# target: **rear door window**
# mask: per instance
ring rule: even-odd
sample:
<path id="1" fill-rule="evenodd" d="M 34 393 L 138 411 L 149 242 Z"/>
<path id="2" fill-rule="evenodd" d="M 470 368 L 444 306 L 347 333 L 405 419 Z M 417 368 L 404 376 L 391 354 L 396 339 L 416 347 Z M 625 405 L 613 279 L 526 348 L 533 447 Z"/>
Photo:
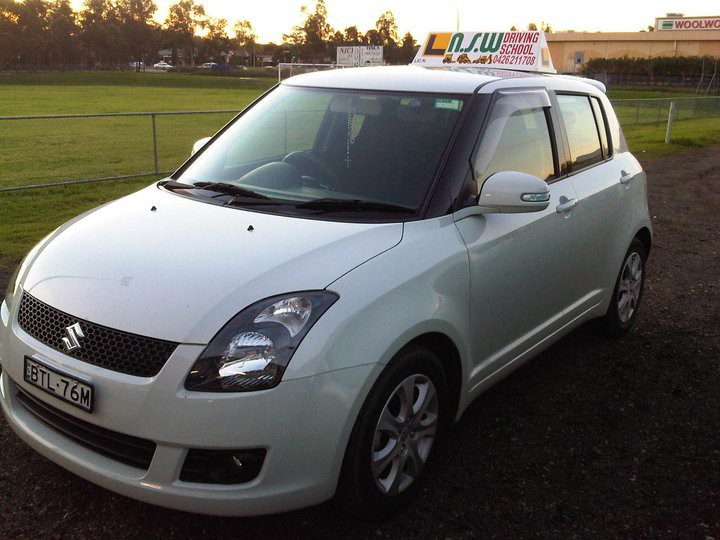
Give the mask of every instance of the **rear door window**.
<path id="1" fill-rule="evenodd" d="M 568 139 L 572 168 L 574 170 L 588 166 L 603 160 L 603 154 L 598 127 L 595 120 L 595 116 L 588 96 L 580 95 L 557 95 L 559 108 Z"/>

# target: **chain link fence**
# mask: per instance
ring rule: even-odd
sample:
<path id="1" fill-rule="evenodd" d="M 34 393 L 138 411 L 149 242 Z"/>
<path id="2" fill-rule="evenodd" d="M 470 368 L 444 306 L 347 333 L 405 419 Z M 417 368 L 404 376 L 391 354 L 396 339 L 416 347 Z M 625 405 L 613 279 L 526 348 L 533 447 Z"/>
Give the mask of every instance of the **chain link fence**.
<path id="1" fill-rule="evenodd" d="M 684 74 L 676 76 L 663 76 L 615 73 L 586 71 L 580 74 L 585 77 L 592 78 L 604 83 L 607 87 L 652 87 L 660 89 L 675 90 L 679 88 L 693 91 L 700 96 L 715 96 L 720 95 L 720 76 L 708 67 L 708 72 L 700 74 Z"/>
<path id="2" fill-rule="evenodd" d="M 148 112 L 22 116 L 0 116 L 0 138 L 3 143 L 3 155 L 0 161 L 0 192 L 73 184 L 127 179 L 148 176 L 160 177 L 174 171 L 189 155 L 193 144 L 197 139 L 214 134 L 238 113 L 239 110 L 206 110 L 179 112 Z"/>
<path id="3" fill-rule="evenodd" d="M 0 193 L 5 192 L 72 184 L 120 180 L 143 177 L 161 177 L 173 171 L 189 156 L 192 145 L 196 140 L 213 134 L 236 115 L 240 110 L 204 110 L 206 111 L 117 113 L 28 116 L 0 116 L 0 136 L 3 146 L 3 154 L 0 160 Z M 720 97 L 694 98 L 630 99 L 614 100 L 613 103 L 622 126 L 667 123 L 671 104 L 675 102 L 675 121 L 699 118 L 720 118 Z"/>
<path id="4" fill-rule="evenodd" d="M 668 119 L 671 103 L 675 102 L 676 120 L 720 117 L 720 97 L 694 97 L 682 98 L 677 97 L 673 98 L 645 99 L 629 99 L 613 100 L 613 106 L 622 126 L 666 123 Z"/>

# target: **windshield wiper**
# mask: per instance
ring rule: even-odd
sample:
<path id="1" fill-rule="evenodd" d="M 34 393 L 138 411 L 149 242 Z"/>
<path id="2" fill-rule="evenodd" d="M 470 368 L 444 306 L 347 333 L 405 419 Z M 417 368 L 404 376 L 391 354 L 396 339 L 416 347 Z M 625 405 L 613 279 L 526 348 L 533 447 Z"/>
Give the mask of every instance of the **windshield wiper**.
<path id="1" fill-rule="evenodd" d="M 242 187 L 233 184 L 220 182 L 197 182 L 193 184 L 187 184 L 171 180 L 160 182 L 161 186 L 169 190 L 182 189 L 202 189 L 230 195 L 235 195 L 239 203 L 241 198 L 250 199 L 258 199 L 272 201 L 270 197 Z M 234 199 L 228 204 L 232 204 L 237 201 Z"/>
<path id="2" fill-rule="evenodd" d="M 175 181 L 176 180 L 164 180 L 159 183 L 160 186 L 170 190 L 179 189 L 195 189 L 196 186 Z"/>
<path id="3" fill-rule="evenodd" d="M 349 210 L 350 211 L 365 211 L 414 213 L 415 209 L 403 206 L 387 203 L 355 199 L 327 198 L 312 200 L 296 204 L 295 208 L 315 209 L 329 212 Z"/>
<path id="4" fill-rule="evenodd" d="M 224 206 L 241 206 L 264 205 L 275 205 L 277 206 L 286 204 L 289 202 L 283 200 L 275 199 L 267 197 L 260 198 L 256 198 L 244 196 L 237 196 L 226 202 Z"/>
<path id="5" fill-rule="evenodd" d="M 197 182 L 191 187 L 215 191 L 221 193 L 256 199 L 272 199 L 270 197 L 248 189 L 233 184 L 221 182 Z"/>

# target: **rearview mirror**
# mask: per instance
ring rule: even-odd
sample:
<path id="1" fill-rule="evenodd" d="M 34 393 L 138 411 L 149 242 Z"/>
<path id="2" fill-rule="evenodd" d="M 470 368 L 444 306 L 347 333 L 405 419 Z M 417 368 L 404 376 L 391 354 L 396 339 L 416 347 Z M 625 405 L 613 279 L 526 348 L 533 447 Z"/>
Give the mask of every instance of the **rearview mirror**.
<path id="1" fill-rule="evenodd" d="M 376 116 L 381 114 L 382 107 L 380 100 L 367 98 L 358 98 L 348 95 L 340 95 L 333 98 L 330 103 L 329 107 L 331 112 L 336 113 L 349 113 L 367 116 Z"/>
<path id="2" fill-rule="evenodd" d="M 211 137 L 204 137 L 204 138 L 197 140 L 193 145 L 191 152 L 191 156 L 192 156 L 198 151 L 201 149 L 210 141 Z"/>

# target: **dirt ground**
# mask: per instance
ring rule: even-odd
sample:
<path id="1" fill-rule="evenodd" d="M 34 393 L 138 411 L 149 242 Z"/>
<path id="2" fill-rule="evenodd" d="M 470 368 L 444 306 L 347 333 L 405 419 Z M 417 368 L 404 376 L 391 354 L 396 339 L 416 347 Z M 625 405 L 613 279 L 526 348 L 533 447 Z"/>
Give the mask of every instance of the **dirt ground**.
<path id="1" fill-rule="evenodd" d="M 76 477 L 38 455 L 19 440 L 2 419 L 0 423 L 0 537 L 116 537 L 271 538 L 290 537 L 341 538 L 679 538 L 720 539 L 720 241 L 720 147 L 714 147 L 644 162 L 648 175 L 655 239 L 649 262 L 645 296 L 637 326 L 629 336 L 611 342 L 600 336 L 592 325 L 583 326 L 479 398 L 467 412 L 443 448 L 430 483 L 418 501 L 403 514 L 383 523 L 359 523 L 342 515 L 330 504 L 282 515 L 245 519 L 213 518 L 162 509 L 121 497 Z M 0 269 L 0 291 L 4 291 L 9 269 Z"/>

